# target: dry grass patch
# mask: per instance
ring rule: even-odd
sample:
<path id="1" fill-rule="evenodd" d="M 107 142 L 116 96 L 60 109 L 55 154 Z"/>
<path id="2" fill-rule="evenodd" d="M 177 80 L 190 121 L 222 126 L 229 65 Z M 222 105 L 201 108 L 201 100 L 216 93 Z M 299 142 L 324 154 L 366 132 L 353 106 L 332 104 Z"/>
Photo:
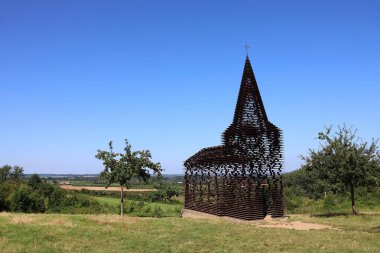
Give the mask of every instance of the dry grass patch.
<path id="1" fill-rule="evenodd" d="M 115 224 L 136 223 L 142 220 L 142 218 L 136 217 L 123 217 L 123 218 L 118 215 L 92 215 L 88 217 L 89 220 L 95 222 L 99 224 Z"/>
<path id="2" fill-rule="evenodd" d="M 74 227 L 74 224 L 70 221 L 64 218 L 55 218 L 47 222 L 42 222 L 39 224 L 44 225 L 53 226 L 70 227 Z"/>
<path id="3" fill-rule="evenodd" d="M 0 216 L 7 216 L 11 215 L 7 212 L 3 211 L 4 212 L 0 212 Z"/>
<path id="4" fill-rule="evenodd" d="M 33 217 L 25 215 L 16 215 L 18 216 L 13 216 L 11 220 L 11 224 L 31 224 L 35 223 L 35 219 Z"/>
<path id="5" fill-rule="evenodd" d="M 8 215 L 11 217 L 10 222 L 12 224 L 34 224 L 46 226 L 51 226 L 70 227 L 74 227 L 74 224 L 70 221 L 68 220 L 64 217 L 49 217 L 49 219 L 46 219 L 46 217 L 42 215 L 26 214 L 20 214 L 14 215 Z"/>

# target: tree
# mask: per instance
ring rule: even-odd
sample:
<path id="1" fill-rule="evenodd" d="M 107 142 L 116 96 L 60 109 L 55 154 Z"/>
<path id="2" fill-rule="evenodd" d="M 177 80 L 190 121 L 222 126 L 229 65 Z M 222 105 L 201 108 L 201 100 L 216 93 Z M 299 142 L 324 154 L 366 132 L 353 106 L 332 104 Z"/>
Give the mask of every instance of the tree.
<path id="1" fill-rule="evenodd" d="M 153 200 L 157 200 L 172 201 L 172 198 L 175 196 L 179 197 L 180 192 L 177 188 L 170 183 L 166 183 L 161 180 L 160 181 L 154 184 L 154 188 L 158 191 L 152 193 L 151 197 Z"/>
<path id="2" fill-rule="evenodd" d="M 149 150 L 133 151 L 132 153 L 131 146 L 125 138 L 125 144 L 124 153 L 115 153 L 113 150 L 112 141 L 109 142 L 109 151 L 97 150 L 96 158 L 103 161 L 104 169 L 100 176 L 102 179 L 106 180 L 106 189 L 113 183 L 118 183 L 121 188 L 120 202 L 121 206 L 121 214 L 123 217 L 123 201 L 124 197 L 123 192 L 123 187 L 129 187 L 132 179 L 136 179 L 142 180 L 146 182 L 150 176 L 149 169 L 161 176 L 161 168 L 160 163 L 153 163 L 151 160 L 151 154 Z"/>
<path id="3" fill-rule="evenodd" d="M 5 165 L 1 167 L 0 168 L 0 182 L 3 182 L 11 180 L 14 181 L 21 181 L 24 175 L 23 174 L 23 168 L 18 166 L 13 166 L 13 167 L 9 165 Z"/>
<path id="4" fill-rule="evenodd" d="M 3 165 L 5 166 L 0 167 L 0 182 L 4 182 L 10 179 L 10 173 L 12 169 L 12 166 L 8 165 Z"/>
<path id="5" fill-rule="evenodd" d="M 25 184 L 21 184 L 19 188 L 16 191 L 11 194 L 10 199 L 10 207 L 11 211 L 20 212 L 25 212 L 29 213 L 34 212 L 45 212 L 46 209 L 45 206 L 43 197 L 39 194 L 31 189 L 30 187 Z"/>
<path id="6" fill-rule="evenodd" d="M 28 184 L 31 188 L 36 189 L 43 183 L 42 179 L 40 178 L 38 174 L 33 174 L 28 180 Z"/>
<path id="7" fill-rule="evenodd" d="M 21 167 L 17 166 L 13 166 L 12 172 L 11 175 L 11 179 L 14 181 L 21 181 L 23 179 L 24 175 L 23 173 L 24 169 Z"/>
<path id="8" fill-rule="evenodd" d="M 338 132 L 331 133 L 332 127 L 327 127 L 324 132 L 320 132 L 317 137 L 320 141 L 320 150 L 314 150 L 310 149 L 308 157 L 300 156 L 306 162 L 305 167 L 307 171 L 320 180 L 319 184 L 323 186 L 327 191 L 340 192 L 349 191 L 351 200 L 353 214 L 356 214 L 355 203 L 355 188 L 359 186 L 367 186 L 365 187 L 378 186 L 380 183 L 380 157 L 377 144 L 378 140 L 372 140 L 370 143 L 361 141 L 356 135 L 357 131 L 343 125 L 343 127 L 338 126 Z"/>

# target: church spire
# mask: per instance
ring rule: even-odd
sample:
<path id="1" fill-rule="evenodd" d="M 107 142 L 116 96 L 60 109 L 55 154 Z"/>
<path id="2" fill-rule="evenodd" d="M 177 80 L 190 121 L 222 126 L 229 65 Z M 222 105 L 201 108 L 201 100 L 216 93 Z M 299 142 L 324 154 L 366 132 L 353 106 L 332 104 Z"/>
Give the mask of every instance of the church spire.
<path id="1" fill-rule="evenodd" d="M 259 127 L 260 123 L 268 121 L 264 106 L 261 97 L 255 76 L 248 56 L 247 54 L 246 58 L 242 79 L 239 92 L 238 100 L 236 106 L 233 125 L 249 125 Z"/>
<path id="2" fill-rule="evenodd" d="M 246 51 L 246 58 L 248 58 L 248 49 L 249 47 L 247 43 L 246 43 L 244 47 L 245 47 Z"/>

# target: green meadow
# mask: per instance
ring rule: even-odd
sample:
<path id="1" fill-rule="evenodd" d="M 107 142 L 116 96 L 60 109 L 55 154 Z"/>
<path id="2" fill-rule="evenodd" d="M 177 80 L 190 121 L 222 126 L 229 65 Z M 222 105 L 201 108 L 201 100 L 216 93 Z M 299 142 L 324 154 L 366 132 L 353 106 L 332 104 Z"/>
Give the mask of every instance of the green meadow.
<path id="1" fill-rule="evenodd" d="M 181 209 L 183 208 L 183 204 L 181 202 L 177 201 L 165 203 L 159 202 L 149 202 L 132 200 L 125 198 L 124 201 L 124 206 L 127 213 L 132 216 L 147 216 L 156 210 L 156 212 L 160 212 L 159 216 L 170 217 L 179 217 L 181 214 Z M 120 205 L 120 199 L 112 197 L 102 197 L 94 196 L 90 197 L 102 204 L 114 207 L 116 209 L 118 209 Z"/>
<path id="2" fill-rule="evenodd" d="M 165 252 L 379 252 L 380 246 L 380 214 L 371 214 L 354 216 L 348 215 L 329 217 L 312 217 L 305 215 L 295 215 L 290 217 L 290 221 L 298 221 L 332 225 L 334 229 L 311 230 L 307 231 L 279 228 L 263 228 L 256 225 L 265 224 L 265 220 L 252 224 L 239 224 L 223 221 L 201 220 L 175 217 L 163 218 L 121 217 L 117 215 L 78 215 L 56 214 L 29 214 L 1 213 L 0 218 L 0 248 L 2 253 L 25 252 Z"/>

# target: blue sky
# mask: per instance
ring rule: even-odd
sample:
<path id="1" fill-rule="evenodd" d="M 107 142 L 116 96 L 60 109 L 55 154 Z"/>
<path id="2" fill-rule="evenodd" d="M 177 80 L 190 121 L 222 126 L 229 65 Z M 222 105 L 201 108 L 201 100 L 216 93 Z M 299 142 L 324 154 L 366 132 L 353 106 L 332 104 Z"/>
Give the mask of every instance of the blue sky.
<path id="1" fill-rule="evenodd" d="M 150 149 L 155 161 L 160 161 L 166 173 L 182 173 L 183 161 L 202 148 L 221 144 L 220 136 L 232 120 L 245 58 L 244 43 L 250 44 L 249 54 L 269 119 L 284 131 L 285 171 L 297 169 L 302 164 L 298 156 L 319 145 L 315 138 L 325 125 L 349 124 L 355 126 L 363 140 L 380 137 L 380 106 L 378 102 L 380 91 L 380 1 L 139 1 L 37 1 L 1 0 L 0 5 L 0 115 L 0 164 L 22 165 L 27 173 L 99 173 L 103 165 L 94 157 L 97 149 L 106 149 L 109 140 L 113 140 L 117 149 L 123 148 L 123 139 L 128 137 L 133 149 Z"/>

